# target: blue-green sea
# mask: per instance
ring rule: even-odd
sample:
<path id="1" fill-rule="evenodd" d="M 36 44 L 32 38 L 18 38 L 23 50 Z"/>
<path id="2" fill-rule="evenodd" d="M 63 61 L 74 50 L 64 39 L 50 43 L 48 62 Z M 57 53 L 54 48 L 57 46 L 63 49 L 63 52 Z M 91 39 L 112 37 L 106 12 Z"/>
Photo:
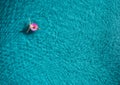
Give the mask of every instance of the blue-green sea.
<path id="1" fill-rule="evenodd" d="M 0 85 L 120 85 L 120 0 L 0 0 Z M 33 22 L 38 24 L 40 29 L 35 32 L 26 33 L 26 31 L 29 27 L 29 17 L 32 23 Z"/>

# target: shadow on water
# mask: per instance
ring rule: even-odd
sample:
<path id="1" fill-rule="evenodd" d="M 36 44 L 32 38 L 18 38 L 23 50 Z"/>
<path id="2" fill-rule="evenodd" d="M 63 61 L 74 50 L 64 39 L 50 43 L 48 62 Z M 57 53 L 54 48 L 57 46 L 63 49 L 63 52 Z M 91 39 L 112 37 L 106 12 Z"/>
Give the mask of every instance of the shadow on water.
<path id="1" fill-rule="evenodd" d="M 27 26 L 25 26 L 20 32 L 26 35 L 29 35 L 34 33 L 30 30 L 27 34 L 27 30 L 29 29 L 29 25 Z"/>

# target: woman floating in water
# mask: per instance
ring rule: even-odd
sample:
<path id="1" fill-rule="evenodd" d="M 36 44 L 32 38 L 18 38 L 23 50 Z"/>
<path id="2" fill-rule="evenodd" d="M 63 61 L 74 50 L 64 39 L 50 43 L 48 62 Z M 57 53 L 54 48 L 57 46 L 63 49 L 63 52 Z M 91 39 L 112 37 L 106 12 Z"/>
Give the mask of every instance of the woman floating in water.
<path id="1" fill-rule="evenodd" d="M 29 18 L 29 27 L 27 31 L 27 33 L 30 31 L 34 32 L 38 30 L 39 28 L 37 24 L 35 23 L 31 23 L 31 20 Z"/>

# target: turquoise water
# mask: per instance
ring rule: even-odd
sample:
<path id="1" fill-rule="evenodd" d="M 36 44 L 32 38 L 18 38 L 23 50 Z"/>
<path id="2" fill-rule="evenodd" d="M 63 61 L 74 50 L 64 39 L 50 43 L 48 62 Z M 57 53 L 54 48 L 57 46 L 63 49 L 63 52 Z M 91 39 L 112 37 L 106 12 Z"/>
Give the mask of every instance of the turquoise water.
<path id="1" fill-rule="evenodd" d="M 120 0 L 0 0 L 0 85 L 120 85 Z M 24 30 L 26 30 L 28 26 L 30 17 L 31 21 L 37 23 L 41 29 L 34 33 L 26 34 Z"/>

